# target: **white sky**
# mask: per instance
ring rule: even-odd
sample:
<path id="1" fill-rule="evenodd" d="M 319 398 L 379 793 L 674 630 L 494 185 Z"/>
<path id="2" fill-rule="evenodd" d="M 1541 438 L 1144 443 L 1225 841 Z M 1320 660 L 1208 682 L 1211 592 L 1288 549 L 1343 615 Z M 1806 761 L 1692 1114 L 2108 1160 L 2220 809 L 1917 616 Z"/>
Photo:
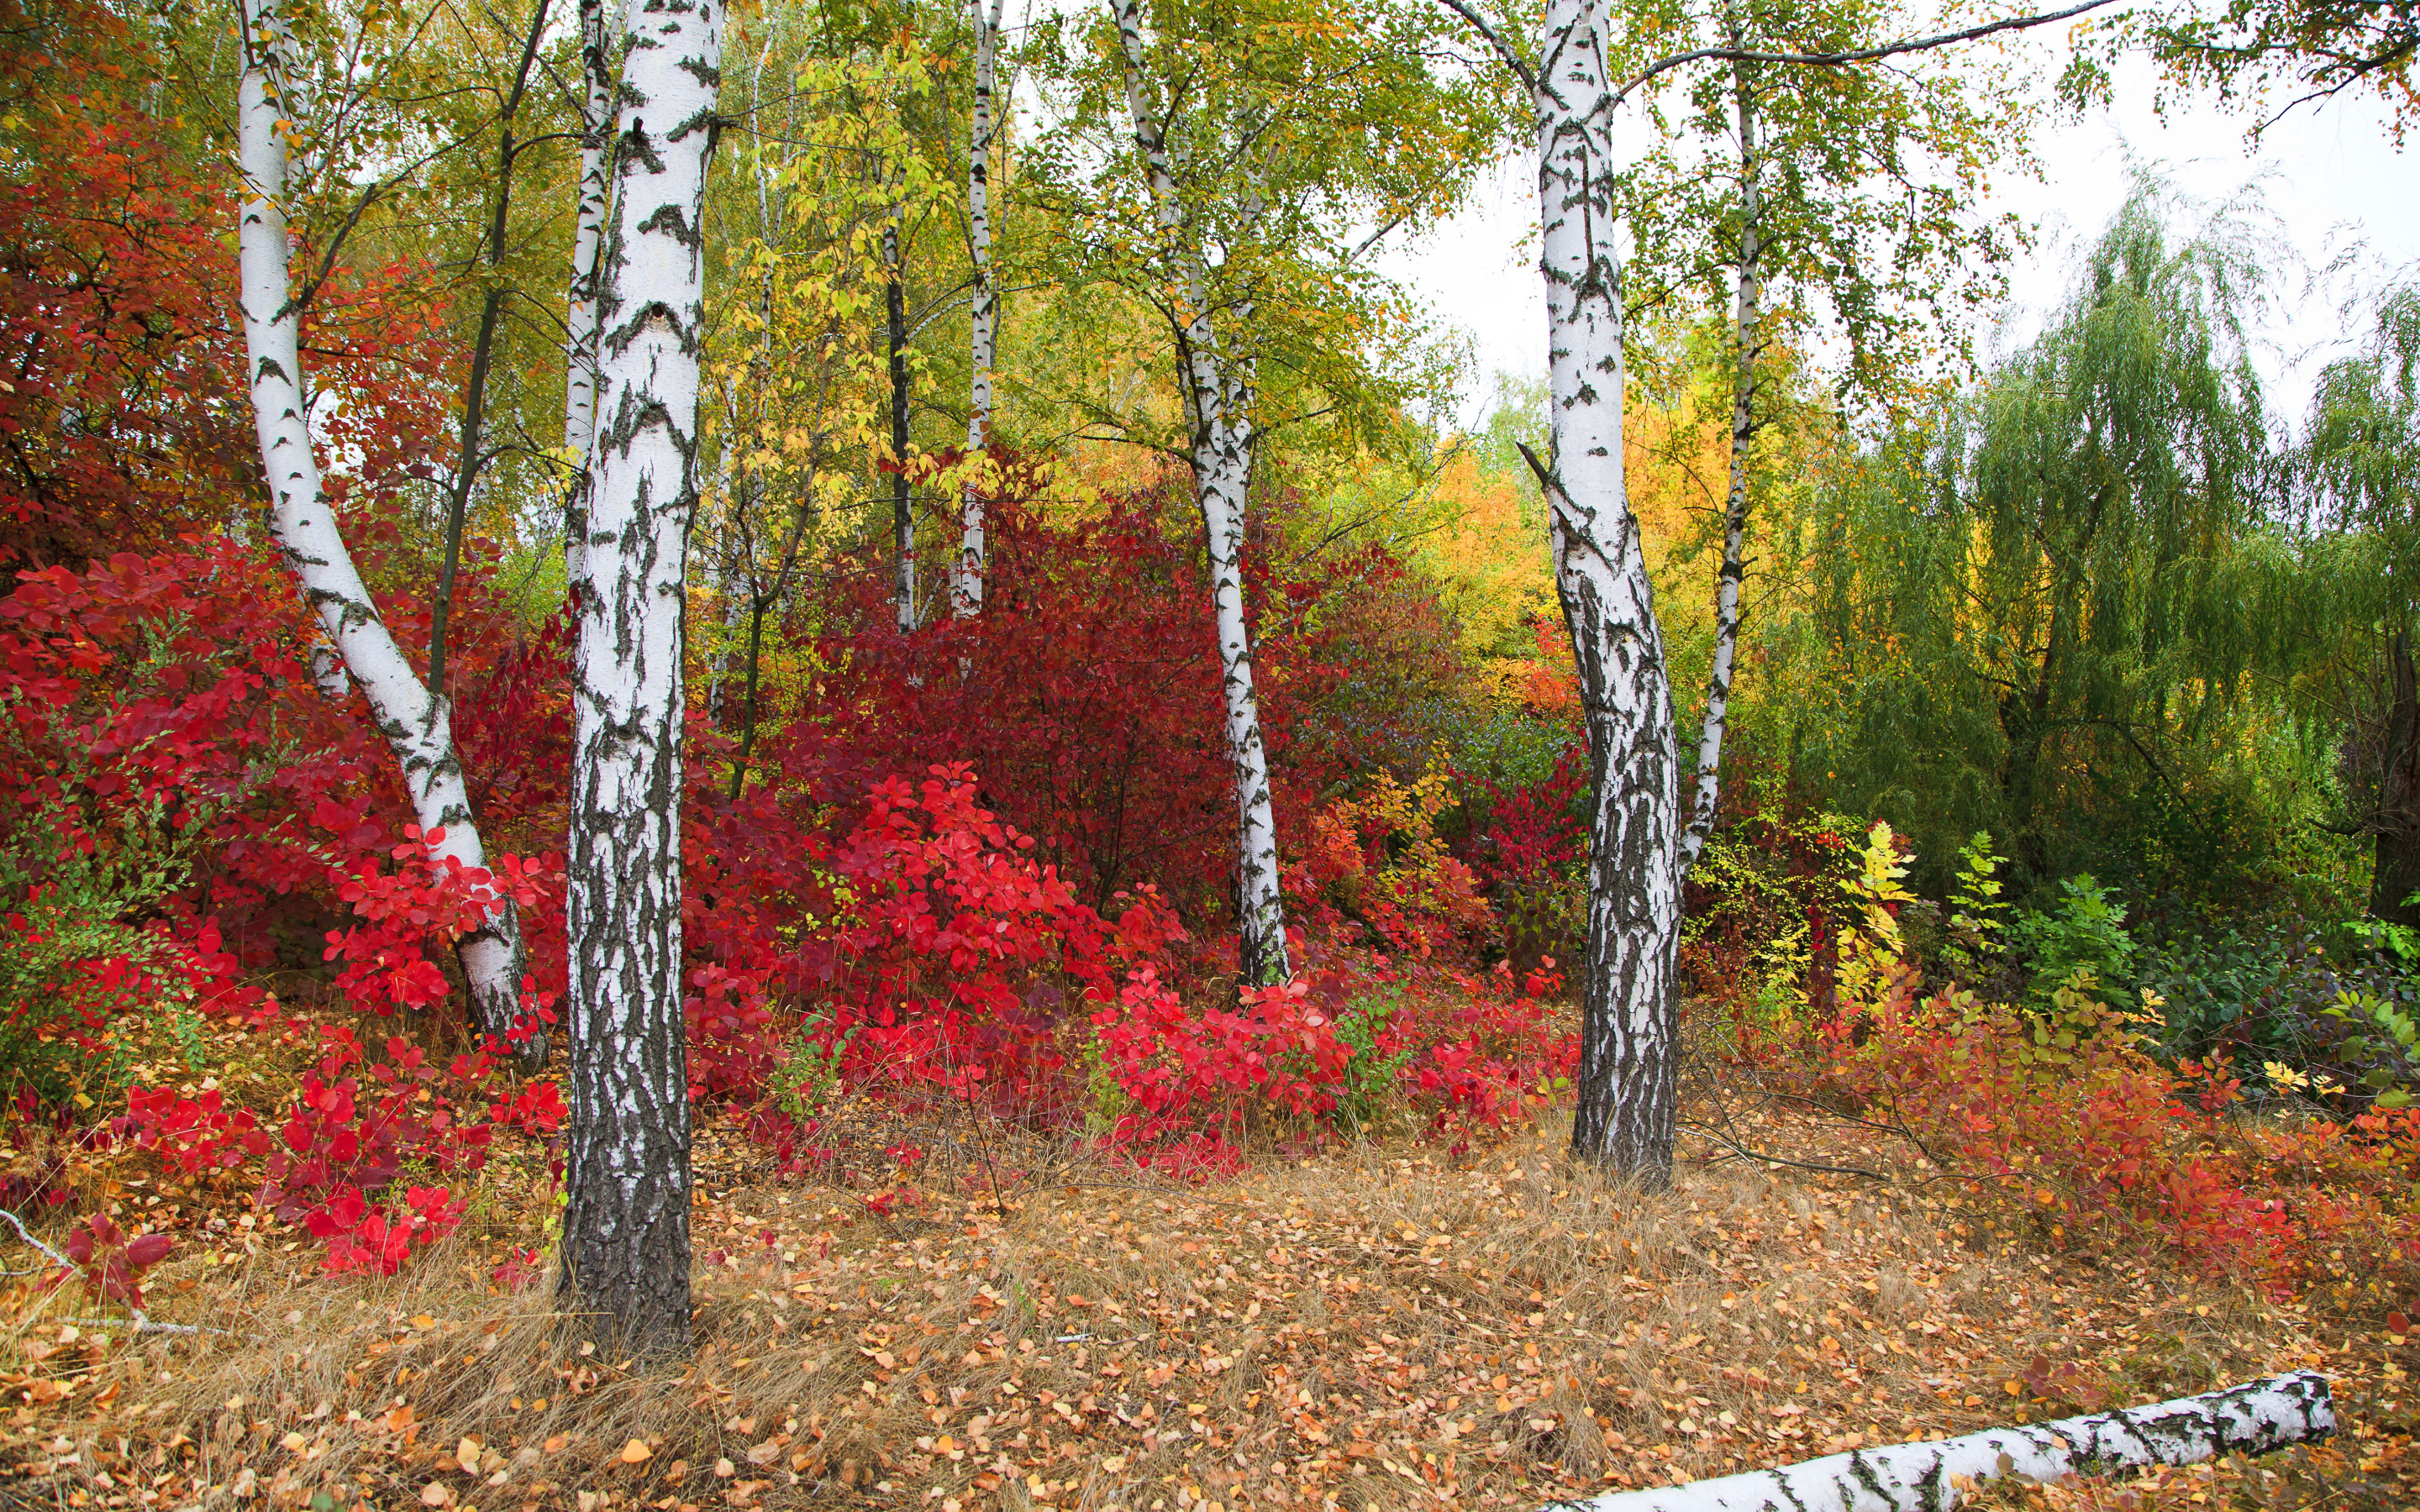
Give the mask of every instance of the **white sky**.
<path id="1" fill-rule="evenodd" d="M 2268 130 L 2257 156 L 2247 150 L 2247 118 L 2197 102 L 2163 119 L 2151 109 L 2151 72 L 2131 63 L 2119 70 L 2114 105 L 2079 119 L 2062 111 L 2046 118 L 2036 139 L 2043 180 L 2002 179 L 1986 209 L 2013 209 L 2039 228 L 2034 255 L 2012 271 L 2011 301 L 1997 344 L 2020 345 L 2064 295 L 2078 250 L 2100 232 L 2129 193 L 2128 157 L 2154 167 L 2187 199 L 2216 204 L 2257 179 L 2281 242 L 2270 316 L 2256 332 L 2256 360 L 2269 384 L 2273 413 L 2299 422 L 2319 366 L 2365 331 L 2367 296 L 2398 278 L 2420 276 L 2420 132 L 2407 154 L 2397 155 L 2373 96 L 2304 107 Z M 1466 332 L 1476 347 L 1476 376 L 1462 397 L 1462 420 L 1475 424 L 1488 409 L 1497 372 L 1543 377 L 1545 313 L 1536 258 L 1533 170 L 1526 154 L 1499 165 L 1463 213 L 1423 239 L 1392 249 L 1380 265 L 1416 288 L 1441 320 Z"/>

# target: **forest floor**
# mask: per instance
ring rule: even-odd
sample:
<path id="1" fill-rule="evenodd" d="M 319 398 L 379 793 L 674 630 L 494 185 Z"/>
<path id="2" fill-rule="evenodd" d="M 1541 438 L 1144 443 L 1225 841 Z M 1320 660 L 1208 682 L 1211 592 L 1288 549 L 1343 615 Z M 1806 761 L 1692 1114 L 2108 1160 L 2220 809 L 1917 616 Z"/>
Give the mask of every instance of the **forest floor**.
<path id="1" fill-rule="evenodd" d="M 1576 1172 L 1560 1157 L 1568 1119 L 1549 1113 L 1533 1127 L 1462 1152 L 1405 1142 L 1332 1150 L 1201 1185 L 1065 1165 L 994 1192 L 1010 1151 L 967 1148 L 937 1130 L 903 1183 L 835 1185 L 780 1174 L 737 1128 L 709 1124 L 697 1144 L 697 1353 L 670 1367 L 613 1358 L 551 1317 L 545 1281 L 510 1290 L 496 1262 L 546 1236 L 543 1170 L 501 1160 L 482 1176 L 471 1223 L 389 1280 L 325 1276 L 307 1235 L 201 1220 L 185 1195 L 129 1178 L 115 1190 L 139 1215 L 180 1212 L 188 1237 L 148 1281 L 152 1319 L 203 1331 L 131 1333 L 68 1288 L 38 1294 L 22 1247 L 0 1358 L 0 1506 L 153 1506 L 714 1508 L 856 1504 L 945 1511 L 1168 1512 L 1522 1505 L 2169 1397 L 2306 1365 L 2334 1375 L 2344 1431 L 2331 1446 L 2112 1484 L 1994 1492 L 1997 1505 L 2361 1509 L 2420 1506 L 2411 1350 L 2379 1326 L 2145 1265 L 1973 1243 L 1930 1189 L 1741 1160 L 1692 1135 L 1675 1186 L 1650 1196 Z M 1882 1161 L 1812 1119 L 1770 1110 L 1732 1128 L 1761 1152 Z"/>

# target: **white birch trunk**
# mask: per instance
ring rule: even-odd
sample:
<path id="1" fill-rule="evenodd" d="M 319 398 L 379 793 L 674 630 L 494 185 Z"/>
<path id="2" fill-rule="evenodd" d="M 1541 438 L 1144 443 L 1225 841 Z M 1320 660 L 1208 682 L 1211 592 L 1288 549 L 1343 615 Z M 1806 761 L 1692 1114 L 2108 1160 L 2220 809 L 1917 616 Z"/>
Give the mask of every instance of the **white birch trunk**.
<path id="1" fill-rule="evenodd" d="M 1761 352 L 1761 200 L 1753 90 L 1747 65 L 1734 65 L 1741 157 L 1742 224 L 1737 269 L 1734 384 L 1723 555 L 1718 579 L 1714 650 L 1694 774 L 1694 800 L 1683 844 L 1683 870 L 1694 866 L 1714 827 L 1721 788 L 1720 767 L 1740 625 L 1749 482 L 1748 470 L 1757 424 L 1758 364 Z"/>
<path id="2" fill-rule="evenodd" d="M 1004 0 L 993 0 L 987 16 L 980 0 L 971 0 L 970 9 L 978 32 L 970 121 L 968 209 L 973 285 L 970 314 L 970 398 L 966 450 L 967 466 L 972 471 L 990 440 L 998 296 L 992 270 L 988 172 L 995 131 L 996 53 Z M 960 552 L 952 579 L 953 614 L 969 618 L 981 612 L 987 556 L 984 498 L 971 472 L 962 493 Z"/>
<path id="3" fill-rule="evenodd" d="M 1533 93 L 1549 334 L 1551 448 L 1544 481 L 1559 594 L 1574 645 L 1590 748 L 1593 811 L 1589 867 L 1590 910 L 1574 1155 L 1657 1183 L 1668 1178 L 1677 1117 L 1678 1008 L 1675 956 L 1680 918 L 1679 814 L 1673 700 L 1637 522 L 1627 502 L 1623 468 L 1623 316 L 1615 231 L 1609 63 L 1610 0 L 1546 0 Z"/>
<path id="4" fill-rule="evenodd" d="M 1946 1512 L 1962 1501 L 1961 1481 L 1978 1485 L 2008 1474 L 2040 1482 L 2125 1468 L 2194 1463 L 2238 1452 L 2256 1455 L 2329 1437 L 2336 1427 L 2328 1381 L 2317 1372 L 2297 1372 L 2199 1396 L 2143 1407 L 2024 1427 L 1992 1429 L 1953 1439 L 1853 1451 L 1778 1470 L 1740 1474 L 1670 1488 L 1615 1493 L 1557 1505 L 1594 1512 Z"/>
<path id="5" fill-rule="evenodd" d="M 609 162 L 614 115 L 605 0 L 580 0 L 580 29 L 584 91 L 578 198 L 566 317 L 566 391 L 565 445 L 577 470 L 566 512 L 566 550 L 567 591 L 576 598 L 583 590 L 586 578 L 586 501 L 588 464 L 596 425 L 597 381 L 597 278 L 610 193 Z"/>
<path id="6" fill-rule="evenodd" d="M 682 981 L 680 812 L 687 545 L 697 499 L 697 427 L 704 312 L 703 206 L 720 84 L 721 33 L 717 0 L 655 0 L 628 14 L 618 100 L 613 200 L 598 277 L 599 386 L 586 527 L 588 589 L 578 605 L 567 901 L 570 1117 L 561 1291 L 637 1350 L 682 1351 L 690 1342 L 690 1133 Z"/>
<path id="7" fill-rule="evenodd" d="M 1224 732 L 1237 803 L 1239 852 L 1237 887 L 1240 974 L 1248 985 L 1282 981 L 1290 976 L 1271 783 L 1254 689 L 1252 651 L 1242 576 L 1252 440 L 1249 365 L 1231 375 L 1222 362 L 1207 303 L 1199 248 L 1190 247 L 1164 132 L 1154 121 L 1144 95 L 1142 38 L 1139 0 L 1109 0 L 1125 56 L 1126 87 L 1137 144 L 1143 159 L 1163 250 L 1184 277 L 1187 309 L 1182 353 L 1194 429 L 1192 454 L 1209 566 L 1225 709 Z"/>
<path id="8" fill-rule="evenodd" d="M 333 665 L 336 658 L 366 699 L 374 723 L 397 758 L 415 817 L 425 835 L 442 831 L 434 856 L 484 870 L 484 850 L 450 733 L 450 705 L 426 687 L 382 620 L 349 555 L 333 509 L 324 501 L 310 432 L 299 346 L 300 312 L 292 301 L 286 211 L 288 168 L 283 88 L 288 24 L 277 0 L 243 0 L 240 12 L 243 69 L 240 85 L 240 161 L 244 180 L 239 227 L 240 298 L 256 429 L 271 496 L 269 527 L 335 656 L 313 653 L 314 672 L 323 690 L 342 687 Z M 455 942 L 478 1027 L 489 1036 L 506 1036 L 519 1019 L 524 954 L 516 909 L 507 901 L 487 913 L 483 927 Z M 535 1033 L 519 1046 L 525 1064 L 543 1059 L 546 1038 Z"/>

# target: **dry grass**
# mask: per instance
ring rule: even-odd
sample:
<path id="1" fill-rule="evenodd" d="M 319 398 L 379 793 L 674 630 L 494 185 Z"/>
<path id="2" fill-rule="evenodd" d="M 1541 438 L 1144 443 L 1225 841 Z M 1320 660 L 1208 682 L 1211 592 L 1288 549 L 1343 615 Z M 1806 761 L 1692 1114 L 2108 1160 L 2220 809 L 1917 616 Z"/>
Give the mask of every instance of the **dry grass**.
<path id="1" fill-rule="evenodd" d="M 162 1505 L 773 1506 L 829 1501 L 1010 1512 L 1524 1504 L 1599 1489 L 1673 1481 L 2073 1409 L 2011 1398 L 2004 1384 L 2038 1353 L 2118 1400 L 2150 1400 L 2309 1362 L 2323 1355 L 2310 1317 L 2139 1268 L 2089 1270 L 2017 1251 L 1967 1249 L 1920 1200 L 1834 1178 L 1692 1161 L 1671 1192 L 1645 1196 L 1569 1167 L 1553 1123 L 1461 1161 L 1421 1147 L 1368 1147 L 1209 1186 L 1027 1184 L 1010 1211 L 989 1208 L 990 1178 L 927 1181 L 922 1204 L 876 1214 L 851 1190 L 766 1179 L 724 1131 L 700 1156 L 697 1355 L 673 1366 L 620 1359 L 549 1312 L 545 1288 L 498 1296 L 488 1280 L 499 1246 L 538 1239 L 539 1195 L 524 1176 L 489 1174 L 484 1218 L 389 1282 L 317 1276 L 315 1248 L 290 1235 L 197 1237 L 154 1280 L 158 1315 L 220 1332 L 175 1336 L 61 1323 L 73 1293 L 23 1309 L 5 1346 L 9 1493 L 61 1504 Z"/>

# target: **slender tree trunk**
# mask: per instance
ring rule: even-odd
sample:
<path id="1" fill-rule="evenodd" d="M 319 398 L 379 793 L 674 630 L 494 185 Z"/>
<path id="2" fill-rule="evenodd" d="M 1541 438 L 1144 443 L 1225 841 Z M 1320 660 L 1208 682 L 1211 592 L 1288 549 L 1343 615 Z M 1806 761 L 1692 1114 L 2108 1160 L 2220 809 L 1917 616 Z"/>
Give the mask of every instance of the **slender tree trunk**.
<path id="1" fill-rule="evenodd" d="M 687 541 L 697 501 L 699 363 L 704 318 L 703 207 L 721 69 L 720 13 L 710 0 L 659 0 L 631 15 L 618 99 L 616 188 L 599 274 L 599 394 L 585 536 L 591 561 L 577 621 L 567 933 L 570 1116 L 561 1288 L 564 1298 L 637 1350 L 685 1351 L 690 1339 L 690 1128 L 682 983 L 680 815 Z"/>
<path id="2" fill-rule="evenodd" d="M 2049 716 L 2070 626 L 2068 584 L 2054 577 L 2052 590 L 2055 594 L 2042 656 L 2030 691 L 2006 693 L 1999 701 L 1998 711 L 2007 754 L 2003 786 L 2011 854 L 2026 887 L 2044 885 L 2050 872 L 2048 850 L 2039 819 L 2050 724 Z"/>
<path id="3" fill-rule="evenodd" d="M 990 441 L 998 301 L 991 262 L 992 231 L 989 209 L 988 169 L 995 131 L 996 51 L 1004 0 L 993 0 L 987 16 L 980 0 L 970 0 L 977 34 L 977 54 L 971 110 L 968 208 L 973 286 L 970 314 L 970 397 L 966 452 L 970 470 Z M 953 614 L 963 619 L 981 613 L 985 574 L 987 565 L 985 501 L 974 476 L 970 476 L 961 494 L 961 546 L 952 588 Z"/>
<path id="4" fill-rule="evenodd" d="M 333 511 L 324 500 L 309 429 L 299 348 L 300 311 L 292 301 L 285 198 L 288 172 L 284 116 L 287 23 L 278 0 L 245 0 L 240 12 L 244 66 L 240 86 L 240 157 L 244 182 L 239 229 L 240 293 L 253 409 L 271 497 L 270 530 L 336 656 L 368 702 L 374 722 L 398 760 L 416 819 L 439 858 L 484 870 L 484 848 L 450 733 L 450 705 L 423 684 L 381 618 L 354 564 Z M 518 1024 L 525 957 L 517 913 L 508 901 L 487 912 L 481 927 L 455 943 L 477 1022 L 485 1032 L 504 1038 Z M 545 1041 L 535 1036 L 523 1043 L 542 1057 Z"/>
<path id="5" fill-rule="evenodd" d="M 585 587 L 587 542 L 586 504 L 589 457 L 595 431 L 597 385 L 597 313 L 598 270 L 611 187 L 609 168 L 614 119 L 612 69 L 603 0 L 580 0 L 581 52 L 584 85 L 578 199 L 566 320 L 566 397 L 565 447 L 576 471 L 566 514 L 566 560 L 568 594 L 576 600 Z"/>
<path id="6" fill-rule="evenodd" d="M 513 129 L 551 10 L 551 0 L 537 0 L 513 83 L 498 116 L 499 146 L 489 223 L 472 256 L 473 266 L 484 260 L 491 284 L 483 300 L 462 405 L 457 464 L 450 487 L 438 585 L 432 606 L 427 684 L 439 697 L 445 696 L 450 614 L 470 498 L 486 460 L 484 451 L 486 392 L 497 329 L 506 301 L 507 290 L 499 278 L 508 230 L 512 183 L 518 151 Z"/>
<path id="7" fill-rule="evenodd" d="M 1239 972 L 1249 985 L 1282 981 L 1290 976 L 1272 793 L 1254 686 L 1252 650 L 1242 577 L 1252 439 L 1249 368 L 1228 372 L 1209 314 L 1199 249 L 1188 242 L 1165 137 L 1145 99 L 1140 0 L 1110 0 L 1125 55 L 1128 99 L 1138 147 L 1143 156 L 1164 253 L 1186 282 L 1186 323 L 1179 342 L 1182 378 L 1194 428 L 1192 457 L 1205 536 L 1226 716 L 1224 729 L 1238 809 Z"/>
<path id="8" fill-rule="evenodd" d="M 1547 0 L 1533 93 L 1549 332 L 1551 463 L 1542 467 L 1559 594 L 1575 648 L 1590 750 L 1593 809 L 1589 870 L 1590 896 L 1574 1157 L 1655 1183 L 1668 1181 L 1677 1121 L 1678 1004 L 1674 965 L 1680 916 L 1680 824 L 1673 700 L 1637 522 L 1627 502 L 1622 449 L 1623 344 L 1621 270 L 1616 253 L 1607 0 Z"/>
<path id="9" fill-rule="evenodd" d="M 2372 822 L 2375 829 L 2375 860 L 2369 911 L 2374 918 L 2420 926 L 2420 906 L 2405 902 L 2420 891 L 2420 686 L 2408 632 L 2397 631 L 2388 642 L 2387 658 L 2392 701 L 2382 740 L 2379 807 Z"/>
<path id="10" fill-rule="evenodd" d="M 428 660 L 428 686 L 442 693 L 446 687 L 451 602 L 456 584 L 469 501 L 480 465 L 480 441 L 484 432 L 485 393 L 496 331 L 504 304 L 504 290 L 500 286 L 490 288 L 483 299 L 464 398 L 457 468 L 448 497 L 441 563 L 431 611 Z"/>
<path id="11" fill-rule="evenodd" d="M 896 571 L 895 590 L 897 627 L 904 634 L 913 631 L 918 624 L 914 523 L 908 469 L 910 390 L 908 366 L 903 272 L 898 214 L 895 209 L 883 234 L 883 255 L 887 277 L 885 288 L 886 320 L 891 393 L 891 438 L 892 456 L 897 469 L 892 477 Z"/>
<path id="12" fill-rule="evenodd" d="M 1761 200 L 1753 81 L 1748 64 L 1734 64 L 1740 147 L 1742 219 L 1738 254 L 1732 415 L 1723 554 L 1719 571 L 1713 657 L 1698 749 L 1693 809 L 1681 844 L 1683 872 L 1694 865 L 1714 827 L 1721 788 L 1721 761 L 1740 625 L 1745 532 L 1749 510 L 1749 469 L 1757 422 L 1758 364 L 1761 355 Z M 1735 28 L 1731 39 L 1734 49 L 1743 45 Z"/>

